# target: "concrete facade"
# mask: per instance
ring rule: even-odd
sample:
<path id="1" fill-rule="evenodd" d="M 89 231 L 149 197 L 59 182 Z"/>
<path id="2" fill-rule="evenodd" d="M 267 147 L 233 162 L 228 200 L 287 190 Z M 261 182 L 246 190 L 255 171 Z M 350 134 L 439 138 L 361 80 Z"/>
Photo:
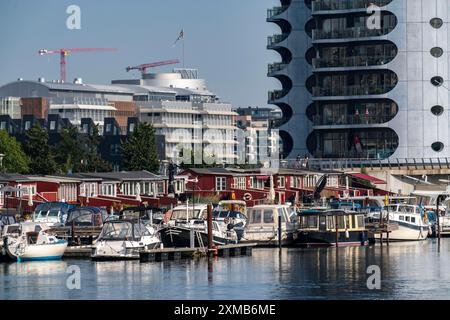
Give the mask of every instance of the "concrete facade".
<path id="1" fill-rule="evenodd" d="M 282 58 L 282 66 L 269 67 L 269 76 L 279 79 L 283 87 L 282 92 L 269 94 L 269 102 L 278 106 L 284 111 L 284 123 L 280 128 L 285 147 L 285 156 L 293 158 L 298 154 L 310 153 L 317 158 L 366 158 L 383 160 L 389 158 L 450 158 L 449 115 L 449 52 L 450 34 L 448 29 L 450 0 L 385 0 L 381 1 L 319 0 L 284 0 L 281 7 L 269 10 L 267 21 L 277 23 L 285 35 L 274 40 L 282 40 L 274 43 L 270 38 L 268 48 L 278 51 Z M 350 51 L 366 49 L 372 45 L 396 48 L 389 58 L 380 63 L 379 55 L 351 56 Z M 320 110 L 327 104 L 343 104 L 346 122 L 324 121 Z M 375 16 L 368 8 L 372 3 L 379 3 L 381 10 L 382 29 L 376 32 L 362 24 Z M 347 56 L 338 58 L 338 64 L 326 60 L 321 54 L 333 46 L 347 51 Z M 379 108 L 385 107 L 387 102 L 392 103 L 392 115 L 375 119 L 373 110 L 378 104 Z M 352 82 L 355 74 L 361 74 L 361 85 L 366 77 L 370 80 L 359 87 Z M 338 77 L 345 78 L 346 86 L 333 88 Z M 337 142 L 324 141 L 324 137 L 337 133 Z M 432 84 L 433 77 L 442 77 L 443 83 L 436 82 Z M 356 122 L 355 118 L 364 116 L 371 120 Z M 375 139 L 393 139 L 388 145 Z M 340 149 L 345 151 L 339 154 L 333 149 Z M 366 142 L 365 137 L 377 136 Z M 439 53 L 435 56 L 431 54 L 432 49 Z M 355 109 L 355 105 L 362 106 L 362 110 Z M 314 121 L 317 114 L 322 120 Z M 385 81 L 393 78 L 387 85 Z M 377 77 L 383 82 L 376 82 Z"/>

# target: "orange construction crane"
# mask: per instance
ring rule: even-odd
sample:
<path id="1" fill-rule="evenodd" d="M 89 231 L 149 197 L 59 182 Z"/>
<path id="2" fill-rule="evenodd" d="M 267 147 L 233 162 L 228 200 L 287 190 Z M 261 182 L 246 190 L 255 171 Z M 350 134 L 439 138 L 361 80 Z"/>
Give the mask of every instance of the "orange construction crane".
<path id="1" fill-rule="evenodd" d="M 51 54 L 60 54 L 60 79 L 62 82 L 66 82 L 66 57 L 71 54 L 73 53 L 86 52 L 113 52 L 118 50 L 119 49 L 111 48 L 73 48 L 69 49 L 58 49 L 54 50 L 42 49 L 37 52 L 42 56 L 42 55 Z"/>
<path id="2" fill-rule="evenodd" d="M 140 66 L 131 67 L 127 67 L 126 70 L 128 72 L 132 70 L 139 70 L 141 73 L 143 78 L 148 68 L 153 68 L 161 66 L 177 64 L 179 63 L 179 60 L 175 59 L 176 60 L 169 60 L 151 63 L 139 65 Z"/>

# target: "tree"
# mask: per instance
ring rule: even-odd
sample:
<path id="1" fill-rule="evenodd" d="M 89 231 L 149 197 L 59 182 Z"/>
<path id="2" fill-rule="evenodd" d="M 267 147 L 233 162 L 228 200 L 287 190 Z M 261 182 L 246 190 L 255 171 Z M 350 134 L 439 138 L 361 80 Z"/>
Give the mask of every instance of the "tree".
<path id="1" fill-rule="evenodd" d="M 59 171 L 62 173 L 75 172 L 79 172 L 83 155 L 82 146 L 81 142 L 79 138 L 79 133 L 77 127 L 73 126 L 69 126 L 61 131 L 60 139 L 55 148 L 55 159 L 59 167 Z"/>
<path id="2" fill-rule="evenodd" d="M 122 142 L 123 164 L 125 170 L 133 171 L 146 170 L 155 173 L 159 173 L 159 162 L 156 145 L 154 128 L 151 124 L 143 123 L 139 123 L 136 127 L 133 133 L 126 140 Z"/>
<path id="3" fill-rule="evenodd" d="M 83 144 L 82 148 L 83 152 L 83 157 L 81 167 L 81 172 L 107 172 L 112 171 L 112 165 L 108 162 L 103 159 L 102 158 L 99 152 L 99 146 L 101 142 L 101 138 L 99 132 L 98 125 L 93 127 L 93 133 L 82 138 Z"/>
<path id="4" fill-rule="evenodd" d="M 39 123 L 36 123 L 26 134 L 26 141 L 24 146 L 24 150 L 30 159 L 30 173 L 35 174 L 55 174 L 57 171 L 57 167 L 52 150 L 49 144 L 47 131 L 41 127 Z"/>
<path id="5" fill-rule="evenodd" d="M 0 154 L 4 155 L 2 162 L 2 166 L 0 166 L 0 172 L 4 171 L 14 173 L 27 173 L 29 170 L 29 166 L 30 160 L 24 152 L 21 146 L 14 137 L 9 136 L 9 134 L 4 130 L 0 130 Z"/>

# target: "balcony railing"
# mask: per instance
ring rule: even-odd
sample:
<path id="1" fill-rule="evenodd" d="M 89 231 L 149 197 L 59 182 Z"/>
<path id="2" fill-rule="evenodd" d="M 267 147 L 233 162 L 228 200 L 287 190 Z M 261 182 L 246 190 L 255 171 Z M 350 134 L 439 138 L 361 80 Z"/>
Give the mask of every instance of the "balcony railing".
<path id="1" fill-rule="evenodd" d="M 267 46 L 270 47 L 283 41 L 287 38 L 289 34 L 285 33 L 281 34 L 278 34 L 271 36 L 268 37 L 268 41 Z"/>
<path id="2" fill-rule="evenodd" d="M 276 16 L 282 13 L 288 9 L 288 6 L 277 6 L 267 10 L 267 19 L 269 20 L 275 16 Z"/>
<path id="3" fill-rule="evenodd" d="M 369 1 L 365 0 L 338 0 L 340 1 L 332 0 L 316 0 L 318 1 L 313 1 L 312 6 L 312 11 L 315 12 L 322 11 L 343 10 L 366 9 L 373 4 Z M 380 7 L 386 6 L 393 0 L 380 0 L 375 3 Z"/>
<path id="4" fill-rule="evenodd" d="M 373 95 L 377 95 L 384 94 L 392 90 L 396 85 L 368 85 L 364 86 L 346 86 L 333 88 L 313 87 L 313 97 L 337 96 L 356 96 Z"/>
<path id="5" fill-rule="evenodd" d="M 322 126 L 343 125 L 367 125 L 382 124 L 386 123 L 392 119 L 393 119 L 393 116 L 381 115 L 371 115 L 361 114 L 359 115 L 345 115 L 332 117 L 320 116 L 313 116 L 313 122 L 314 126 Z"/>
<path id="6" fill-rule="evenodd" d="M 268 73 L 269 75 L 282 70 L 286 68 L 288 64 L 282 63 L 273 63 L 268 65 Z"/>
<path id="7" fill-rule="evenodd" d="M 358 38 L 377 37 L 386 35 L 392 31 L 396 27 L 392 26 L 388 26 L 390 27 L 386 27 L 379 29 L 369 29 L 365 27 L 359 27 L 328 31 L 322 30 L 313 30 L 312 36 L 313 40 L 340 39 L 353 39 Z"/>
<path id="8" fill-rule="evenodd" d="M 376 56 L 360 56 L 337 58 L 317 58 L 313 59 L 313 67 L 318 69 L 319 68 L 326 68 L 349 67 L 359 67 L 380 66 L 384 65 L 392 61 L 395 57 L 395 55 L 380 55 Z"/>
<path id="9" fill-rule="evenodd" d="M 274 101 L 284 97 L 289 92 L 286 90 L 276 90 L 274 91 L 270 91 L 268 94 L 268 101 L 270 102 L 274 102 Z"/>

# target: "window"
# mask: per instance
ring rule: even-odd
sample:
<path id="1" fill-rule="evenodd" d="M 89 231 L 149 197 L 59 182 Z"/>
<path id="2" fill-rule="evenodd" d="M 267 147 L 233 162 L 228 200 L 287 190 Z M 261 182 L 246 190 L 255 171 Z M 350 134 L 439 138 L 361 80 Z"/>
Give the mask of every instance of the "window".
<path id="1" fill-rule="evenodd" d="M 278 187 L 281 188 L 285 188 L 286 180 L 287 179 L 283 176 L 279 176 L 281 177 L 278 177 Z"/>
<path id="2" fill-rule="evenodd" d="M 438 58 L 442 56 L 444 52 L 442 48 L 439 47 L 435 47 L 431 49 L 430 52 L 433 57 Z"/>
<path id="3" fill-rule="evenodd" d="M 406 216 L 405 218 L 406 222 L 410 222 L 410 216 Z"/>
<path id="4" fill-rule="evenodd" d="M 225 191 L 226 189 L 226 177 L 216 177 L 216 191 Z"/>
<path id="5" fill-rule="evenodd" d="M 55 130 L 56 128 L 56 121 L 51 121 L 50 124 L 50 130 Z"/>
<path id="6" fill-rule="evenodd" d="M 436 29 L 437 29 L 441 28 L 443 24 L 443 20 L 439 18 L 436 17 L 436 18 L 431 19 L 430 22 L 431 26 Z"/>
<path id="7" fill-rule="evenodd" d="M 234 185 L 232 186 L 236 189 L 245 190 L 246 188 L 246 178 L 244 177 L 234 177 L 233 180 Z"/>
<path id="8" fill-rule="evenodd" d="M 357 216 L 358 228 L 364 228 L 365 226 L 365 217 L 363 215 L 359 215 Z"/>
<path id="9" fill-rule="evenodd" d="M 274 215 L 272 210 L 264 210 L 263 221 L 265 223 L 274 223 Z"/>
<path id="10" fill-rule="evenodd" d="M 431 82 L 434 86 L 439 87 L 443 85 L 444 83 L 444 79 L 440 76 L 436 76 L 431 79 Z"/>
<path id="11" fill-rule="evenodd" d="M 405 217 L 403 216 L 399 216 L 399 220 L 401 221 L 405 221 Z"/>
<path id="12" fill-rule="evenodd" d="M 442 106 L 438 105 L 431 107 L 431 113 L 432 111 L 433 115 L 437 116 L 441 116 L 443 114 L 444 110 L 444 108 Z"/>
<path id="13" fill-rule="evenodd" d="M 250 223 L 254 223 L 253 224 L 257 223 L 261 223 L 261 210 L 260 210 L 255 209 L 251 211 L 250 218 Z"/>
<path id="14" fill-rule="evenodd" d="M 437 142 L 433 143 L 431 147 L 432 147 L 432 149 L 436 152 L 442 152 L 444 148 L 444 144 L 441 142 Z"/>
<path id="15" fill-rule="evenodd" d="M 411 217 L 411 221 L 412 223 L 416 223 L 416 218 L 415 217 Z"/>

